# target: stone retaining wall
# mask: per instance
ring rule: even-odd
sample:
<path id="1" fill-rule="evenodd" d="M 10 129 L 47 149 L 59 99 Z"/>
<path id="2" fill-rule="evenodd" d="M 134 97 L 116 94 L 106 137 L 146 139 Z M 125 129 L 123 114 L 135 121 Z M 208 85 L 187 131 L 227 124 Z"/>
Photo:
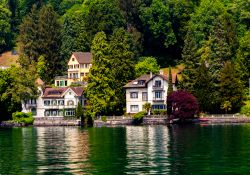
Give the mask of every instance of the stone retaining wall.
<path id="1" fill-rule="evenodd" d="M 250 123 L 250 117 L 209 117 L 207 118 L 203 118 L 199 119 L 202 121 L 200 122 L 208 123 L 212 123 L 210 124 L 215 123 Z"/>
<path id="2" fill-rule="evenodd" d="M 213 124 L 217 124 L 222 123 L 220 124 L 227 123 L 250 123 L 250 117 L 235 115 L 211 115 L 207 117 L 201 117 L 199 121 L 199 119 L 194 120 L 193 122 Z M 109 117 L 106 122 L 103 122 L 103 121 L 99 119 L 94 121 L 94 126 L 100 127 L 101 126 L 117 126 L 130 125 L 134 125 L 133 120 L 131 117 L 120 117 L 117 116 L 113 117 Z M 156 115 L 158 116 L 150 116 L 144 117 L 142 122 L 141 125 L 165 125 L 170 124 L 166 116 L 162 116 Z"/>
<path id="3" fill-rule="evenodd" d="M 80 126 L 81 124 L 81 120 L 72 118 L 61 118 L 57 117 L 59 118 L 53 117 L 55 118 L 51 117 L 43 117 L 39 118 L 35 118 L 33 125 L 36 126 Z"/>
<path id="4" fill-rule="evenodd" d="M 99 119 L 94 121 L 94 126 L 98 127 L 105 126 L 119 126 L 130 125 L 134 125 L 134 120 L 132 118 L 124 117 L 112 117 L 114 118 L 109 117 L 106 122 L 103 122 L 103 121 Z M 143 117 L 143 123 L 142 121 L 141 125 L 166 125 L 167 123 L 167 118 L 165 117 L 153 116 Z"/>

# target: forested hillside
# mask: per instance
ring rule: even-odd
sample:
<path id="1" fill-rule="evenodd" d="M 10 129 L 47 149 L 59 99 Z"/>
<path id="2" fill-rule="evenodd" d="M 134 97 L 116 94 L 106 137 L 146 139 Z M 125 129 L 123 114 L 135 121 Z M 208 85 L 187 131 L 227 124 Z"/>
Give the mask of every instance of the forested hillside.
<path id="1" fill-rule="evenodd" d="M 97 77 L 101 67 L 111 63 L 105 63 L 104 57 L 111 58 L 117 57 L 115 63 L 119 63 L 116 71 L 124 69 L 124 64 L 130 67 L 131 71 L 125 70 L 123 78 L 119 81 L 115 81 L 115 71 L 106 77 L 111 76 L 120 88 L 130 79 L 135 78 L 134 66 L 145 57 L 154 57 L 161 68 L 180 64 L 184 64 L 183 80 L 180 87 L 191 92 L 198 98 L 202 111 L 219 112 L 229 101 L 233 112 L 237 111 L 240 107 L 247 88 L 250 75 L 250 0 L 2 0 L 0 6 L 0 53 L 17 47 L 20 55 L 19 63 L 23 68 L 33 64 L 39 76 L 48 83 L 52 82 L 53 78 L 57 75 L 63 74 L 66 68 L 66 62 L 73 51 L 88 51 L 92 50 L 94 54 L 100 51 L 102 55 L 94 56 L 94 62 L 100 67 L 93 67 L 98 72 L 90 74 L 90 81 L 95 85 L 92 79 Z M 225 96 L 226 89 L 232 89 Z M 111 96 L 119 92 L 112 91 Z M 125 44 L 119 46 L 119 41 Z M 121 103 L 114 103 L 115 107 Z M 110 111 L 112 107 L 110 107 L 105 111 Z"/>

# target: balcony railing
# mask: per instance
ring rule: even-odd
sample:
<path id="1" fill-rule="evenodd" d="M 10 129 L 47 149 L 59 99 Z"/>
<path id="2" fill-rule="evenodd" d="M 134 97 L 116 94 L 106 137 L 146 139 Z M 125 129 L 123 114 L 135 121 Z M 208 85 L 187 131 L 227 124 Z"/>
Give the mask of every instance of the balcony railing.
<path id="1" fill-rule="evenodd" d="M 164 98 L 159 98 L 153 97 L 153 102 L 163 102 L 164 100 Z"/>
<path id="2" fill-rule="evenodd" d="M 153 90 L 163 90 L 163 86 L 159 86 L 153 85 Z"/>

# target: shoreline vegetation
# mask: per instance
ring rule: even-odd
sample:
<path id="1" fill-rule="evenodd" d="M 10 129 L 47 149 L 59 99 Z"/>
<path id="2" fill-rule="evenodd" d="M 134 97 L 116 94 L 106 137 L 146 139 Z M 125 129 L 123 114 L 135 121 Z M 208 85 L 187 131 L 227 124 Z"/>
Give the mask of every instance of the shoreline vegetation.
<path id="1" fill-rule="evenodd" d="M 161 96 L 164 100 L 168 99 L 167 110 L 170 120 L 177 118 L 190 118 L 199 113 L 240 113 L 250 115 L 249 99 L 250 73 L 250 18 L 249 11 L 250 1 L 245 0 L 231 1 L 210 0 L 168 1 L 155 0 L 151 1 L 132 0 L 79 0 L 70 2 L 66 0 L 47 0 L 43 1 L 25 0 L 6 0 L 0 2 L 0 55 L 12 50 L 14 55 L 18 55 L 17 64 L 6 69 L 0 70 L 0 121 L 14 120 L 12 115 L 17 111 L 22 111 L 21 100 L 36 99 L 38 95 L 35 80 L 40 77 L 47 85 L 53 84 L 55 76 L 63 76 L 67 68 L 67 61 L 72 52 L 89 52 L 93 55 L 92 66 L 88 75 L 85 80 L 87 86 L 84 90 L 87 100 L 84 113 L 86 118 L 93 120 L 96 116 L 115 115 L 125 115 L 126 102 L 124 86 L 141 75 L 151 72 L 158 72 L 169 67 L 169 75 L 172 69 L 182 64 L 183 70 L 176 72 L 179 76 L 177 89 L 185 91 L 191 94 L 178 94 L 170 99 L 172 93 L 168 91 L 168 96 Z M 182 113 L 173 101 L 175 101 L 188 108 L 194 107 L 191 112 Z M 186 102 L 181 104 L 182 98 L 187 96 L 196 100 L 190 104 Z M 131 104 L 130 108 L 134 107 L 136 112 L 138 104 Z M 30 121 L 26 117 L 22 117 L 24 123 Z M 248 102 L 244 106 L 244 100 Z M 141 122 L 139 117 L 137 122 Z M 172 82 L 169 78 L 168 82 Z"/>
<path id="2" fill-rule="evenodd" d="M 243 124 L 250 123 L 250 118 L 244 115 L 227 114 L 216 115 L 202 116 L 198 118 L 188 119 L 184 122 L 178 122 L 178 120 L 169 121 L 167 117 L 163 115 L 149 115 L 143 117 L 139 120 L 135 120 L 132 116 L 112 116 L 106 117 L 103 116 L 95 120 L 94 119 L 93 127 L 106 127 L 110 126 L 114 127 L 135 125 L 134 126 L 158 125 L 184 124 L 200 124 L 204 125 L 215 124 Z M 13 127 L 42 126 L 84 126 L 81 120 L 72 118 L 70 119 L 56 118 L 50 119 L 52 118 L 36 118 L 33 123 L 29 123 L 29 124 L 21 122 L 13 121 L 4 121 L 0 123 L 0 127 Z"/>

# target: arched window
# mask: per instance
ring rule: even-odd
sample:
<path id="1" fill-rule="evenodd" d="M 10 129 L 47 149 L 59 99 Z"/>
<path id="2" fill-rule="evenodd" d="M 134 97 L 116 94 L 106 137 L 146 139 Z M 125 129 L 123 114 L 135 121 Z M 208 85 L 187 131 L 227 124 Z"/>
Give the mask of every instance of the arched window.
<path id="1" fill-rule="evenodd" d="M 74 105 L 74 101 L 70 100 L 68 102 L 68 106 L 70 106 Z"/>

